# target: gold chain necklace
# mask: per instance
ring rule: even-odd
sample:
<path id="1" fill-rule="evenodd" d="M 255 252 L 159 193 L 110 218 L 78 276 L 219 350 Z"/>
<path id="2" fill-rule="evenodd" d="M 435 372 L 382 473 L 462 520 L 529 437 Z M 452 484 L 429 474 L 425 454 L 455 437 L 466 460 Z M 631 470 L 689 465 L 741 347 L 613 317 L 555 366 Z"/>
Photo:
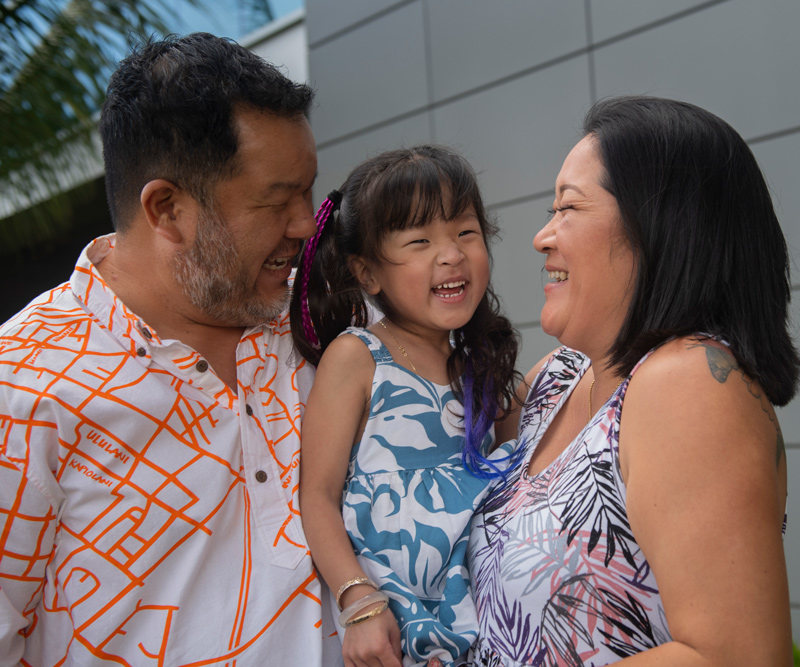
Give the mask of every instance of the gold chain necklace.
<path id="1" fill-rule="evenodd" d="M 589 422 L 594 414 L 593 410 L 592 397 L 593 389 L 595 385 L 596 379 L 594 377 L 590 386 L 589 397 Z M 621 385 L 624 381 L 624 377 L 617 385 L 612 392 L 612 396 Z"/>
<path id="2" fill-rule="evenodd" d="M 379 324 L 387 331 L 411 366 L 412 370 L 417 374 L 417 370 L 414 365 L 406 351 L 404 347 L 400 344 L 398 340 L 390 330 L 386 326 L 383 321 L 384 320 L 379 320 Z M 591 396 L 590 398 L 590 404 L 591 402 Z"/>

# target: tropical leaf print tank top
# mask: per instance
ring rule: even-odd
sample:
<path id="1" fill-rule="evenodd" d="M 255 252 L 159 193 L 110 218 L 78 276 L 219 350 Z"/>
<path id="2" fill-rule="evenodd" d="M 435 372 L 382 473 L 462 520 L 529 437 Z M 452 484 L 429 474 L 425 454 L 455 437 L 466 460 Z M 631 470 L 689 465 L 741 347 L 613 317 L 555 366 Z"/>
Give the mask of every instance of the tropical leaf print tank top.
<path id="1" fill-rule="evenodd" d="M 479 619 L 479 639 L 472 656 L 475 666 L 514 667 L 522 665 L 599 667 L 671 640 L 655 578 L 632 534 L 626 511 L 626 490 L 619 467 L 619 423 L 630 375 L 554 462 L 535 477 L 527 474 L 528 464 L 542 436 L 591 363 L 584 355 L 563 347 L 556 352 L 539 373 L 523 408 L 520 421 L 520 441 L 526 452 L 521 465 L 509 477 L 509 482 L 494 489 L 473 519 L 469 551 L 469 564 Z"/>

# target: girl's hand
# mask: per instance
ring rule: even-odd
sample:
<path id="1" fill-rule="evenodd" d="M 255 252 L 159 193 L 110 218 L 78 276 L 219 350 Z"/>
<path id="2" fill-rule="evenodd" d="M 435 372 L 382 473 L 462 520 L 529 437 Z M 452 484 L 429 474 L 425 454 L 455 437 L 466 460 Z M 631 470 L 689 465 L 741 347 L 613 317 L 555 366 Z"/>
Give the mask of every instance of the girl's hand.
<path id="1" fill-rule="evenodd" d="M 400 631 L 393 614 L 388 609 L 373 618 L 353 626 L 346 628 L 342 650 L 345 667 L 402 667 L 402 655 L 400 645 Z"/>

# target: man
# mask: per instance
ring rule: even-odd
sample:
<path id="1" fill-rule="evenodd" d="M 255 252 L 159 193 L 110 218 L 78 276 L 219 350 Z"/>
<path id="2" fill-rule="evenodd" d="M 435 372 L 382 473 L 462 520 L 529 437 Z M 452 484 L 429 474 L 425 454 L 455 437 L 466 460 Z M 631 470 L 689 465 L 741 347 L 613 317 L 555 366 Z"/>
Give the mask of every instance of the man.
<path id="1" fill-rule="evenodd" d="M 313 570 L 299 519 L 297 500 L 300 421 L 313 372 L 293 351 L 285 309 L 292 260 L 315 228 L 310 196 L 316 173 L 315 143 L 306 117 L 313 95 L 241 46 L 205 34 L 141 45 L 112 76 L 100 121 L 109 204 L 116 233 L 95 240 L 83 253 L 69 282 L 41 296 L 0 330 L 0 664 L 83 665 L 105 660 L 123 665 L 340 665 L 341 643 L 331 630 L 329 600 Z"/>

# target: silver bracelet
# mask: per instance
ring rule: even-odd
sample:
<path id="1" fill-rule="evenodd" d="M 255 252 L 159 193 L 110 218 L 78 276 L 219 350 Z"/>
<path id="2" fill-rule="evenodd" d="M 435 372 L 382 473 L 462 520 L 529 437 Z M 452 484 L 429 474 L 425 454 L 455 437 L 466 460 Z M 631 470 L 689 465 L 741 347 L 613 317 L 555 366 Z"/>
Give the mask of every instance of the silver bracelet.
<path id="1" fill-rule="evenodd" d="M 342 611 L 338 618 L 339 624 L 343 627 L 349 627 L 367 620 L 377 615 L 385 610 L 388 606 L 389 599 L 387 594 L 382 591 L 376 591 L 365 596 L 357 600 Z M 361 616 L 353 617 L 358 612 L 376 603 L 382 603 L 379 607 Z"/>

